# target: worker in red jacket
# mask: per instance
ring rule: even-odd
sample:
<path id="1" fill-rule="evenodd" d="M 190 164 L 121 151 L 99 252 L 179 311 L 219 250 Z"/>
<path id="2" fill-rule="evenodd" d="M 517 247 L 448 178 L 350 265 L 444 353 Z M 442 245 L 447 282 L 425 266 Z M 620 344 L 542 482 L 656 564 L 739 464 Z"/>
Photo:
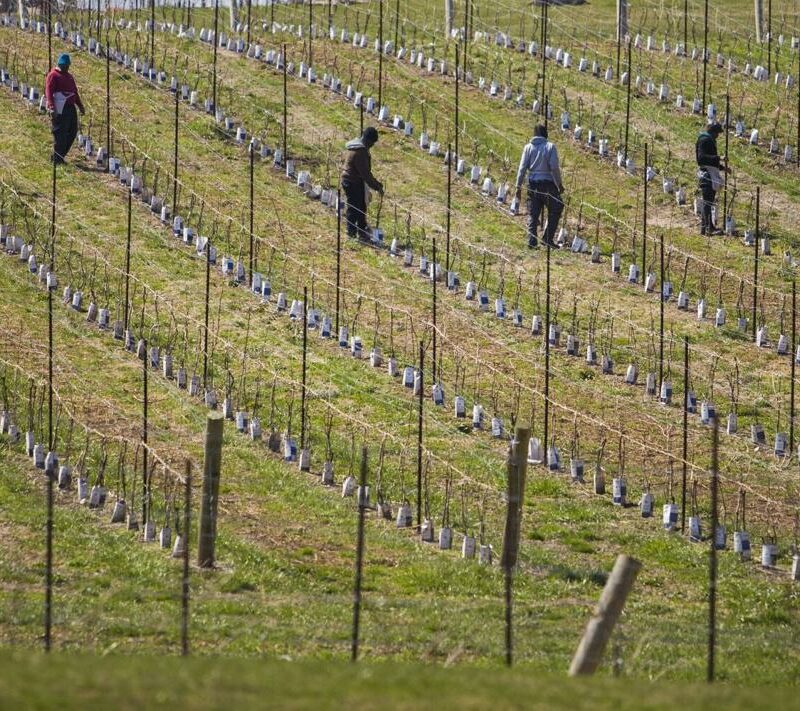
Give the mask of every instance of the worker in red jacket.
<path id="1" fill-rule="evenodd" d="M 75 80 L 69 71 L 71 62 L 69 54 L 64 53 L 59 56 L 56 68 L 52 69 L 46 77 L 45 94 L 48 111 L 51 117 L 54 148 L 51 161 L 57 164 L 65 163 L 64 159 L 74 142 L 78 129 L 78 121 L 76 109 L 80 110 L 81 116 L 86 112 L 79 96 Z"/>

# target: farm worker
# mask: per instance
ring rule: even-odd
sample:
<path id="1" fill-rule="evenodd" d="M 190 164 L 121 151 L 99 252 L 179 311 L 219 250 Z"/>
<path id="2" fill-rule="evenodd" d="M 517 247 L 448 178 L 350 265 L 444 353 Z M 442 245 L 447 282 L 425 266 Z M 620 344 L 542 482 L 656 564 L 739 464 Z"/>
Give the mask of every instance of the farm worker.
<path id="1" fill-rule="evenodd" d="M 383 195 L 383 185 L 372 175 L 371 166 L 370 148 L 378 141 L 378 131 L 371 126 L 364 129 L 362 136 L 347 143 L 344 167 L 341 176 L 341 186 L 345 193 L 347 201 L 346 221 L 348 237 L 357 237 L 362 240 L 369 241 L 371 237 L 368 230 L 366 218 L 367 200 L 367 187 Z"/>
<path id="2" fill-rule="evenodd" d="M 548 133 L 545 125 L 536 125 L 533 139 L 524 147 L 520 161 L 516 181 L 516 199 L 520 199 L 522 183 L 528 173 L 527 199 L 528 219 L 527 231 L 529 248 L 537 247 L 537 229 L 540 216 L 546 206 L 548 218 L 543 238 L 544 243 L 552 247 L 558 247 L 553 240 L 564 205 L 562 198 L 563 186 L 558 154 L 555 145 L 547 140 Z"/>
<path id="3" fill-rule="evenodd" d="M 76 105 L 82 115 L 86 112 L 79 96 L 74 78 L 69 71 L 71 62 L 69 54 L 64 53 L 59 56 L 57 62 L 57 67 L 51 70 L 46 77 L 45 94 L 48 112 L 51 117 L 54 148 L 51 161 L 57 163 L 65 163 L 64 158 L 70 150 L 78 130 L 78 120 L 76 110 Z"/>
<path id="4" fill-rule="evenodd" d="M 717 122 L 711 121 L 699 135 L 696 144 L 696 158 L 698 166 L 697 176 L 702 197 L 701 220 L 701 235 L 722 234 L 713 223 L 712 210 L 716 200 L 716 194 L 721 188 L 723 183 L 720 171 L 722 167 L 721 160 L 717 150 L 716 139 L 722 131 L 722 126 Z"/>

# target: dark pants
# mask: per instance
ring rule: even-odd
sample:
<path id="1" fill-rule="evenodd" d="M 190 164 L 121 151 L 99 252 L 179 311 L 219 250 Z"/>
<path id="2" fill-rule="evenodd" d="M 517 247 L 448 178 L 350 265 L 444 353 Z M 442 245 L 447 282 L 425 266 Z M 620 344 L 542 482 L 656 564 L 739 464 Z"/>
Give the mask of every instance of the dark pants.
<path id="1" fill-rule="evenodd" d="M 557 229 L 564 205 L 557 187 L 552 181 L 530 181 L 528 185 L 527 199 L 528 219 L 528 236 L 529 240 L 536 237 L 539 220 L 545 206 L 547 210 L 547 224 L 544 234 L 544 241 L 552 243 Z"/>
<path id="2" fill-rule="evenodd" d="M 362 180 L 343 180 L 341 184 L 345 194 L 347 202 L 346 218 L 347 234 L 351 237 L 368 237 L 366 230 L 367 226 L 366 213 L 366 198 L 365 185 Z"/>
<path id="3" fill-rule="evenodd" d="M 65 105 L 61 115 L 53 114 L 52 121 L 52 129 L 54 145 L 52 159 L 62 161 L 66 156 L 71 148 L 77 134 L 78 128 L 78 122 L 77 111 L 75 105 Z"/>
<path id="4" fill-rule="evenodd" d="M 714 205 L 716 197 L 716 193 L 713 188 L 713 183 L 711 177 L 708 172 L 702 171 L 699 180 L 699 185 L 702 197 L 701 216 L 701 232 L 704 234 L 708 233 L 715 228 L 712 217 L 712 209 Z"/>

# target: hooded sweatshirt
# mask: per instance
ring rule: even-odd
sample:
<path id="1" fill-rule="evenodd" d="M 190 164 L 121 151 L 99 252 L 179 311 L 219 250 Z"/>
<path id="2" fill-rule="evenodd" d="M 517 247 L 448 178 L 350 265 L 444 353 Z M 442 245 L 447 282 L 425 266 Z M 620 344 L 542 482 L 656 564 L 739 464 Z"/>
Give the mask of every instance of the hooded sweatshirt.
<path id="1" fill-rule="evenodd" d="M 48 74 L 46 78 L 45 91 L 46 102 L 49 109 L 58 109 L 60 105 L 63 112 L 63 106 L 72 105 L 76 105 L 83 110 L 83 105 L 80 99 L 74 77 L 70 74 L 68 70 L 64 71 L 59 68 L 53 68 Z"/>
<path id="2" fill-rule="evenodd" d="M 717 149 L 716 138 L 709 133 L 703 130 L 699 135 L 696 145 L 696 158 L 698 166 L 708 166 L 720 169 L 721 165 Z"/>
<path id="3" fill-rule="evenodd" d="M 342 181 L 348 180 L 349 181 L 359 180 L 363 181 L 373 190 L 379 190 L 380 184 L 371 172 L 371 159 L 369 150 L 360 138 L 349 141 L 346 145 L 346 152 L 344 167 L 342 173 Z"/>
<path id="4" fill-rule="evenodd" d="M 549 181 L 560 187 L 562 183 L 558 154 L 555 145 L 542 136 L 536 136 L 525 146 L 520 161 L 516 181 L 517 188 L 521 187 L 525 174 L 529 172 L 529 181 Z"/>

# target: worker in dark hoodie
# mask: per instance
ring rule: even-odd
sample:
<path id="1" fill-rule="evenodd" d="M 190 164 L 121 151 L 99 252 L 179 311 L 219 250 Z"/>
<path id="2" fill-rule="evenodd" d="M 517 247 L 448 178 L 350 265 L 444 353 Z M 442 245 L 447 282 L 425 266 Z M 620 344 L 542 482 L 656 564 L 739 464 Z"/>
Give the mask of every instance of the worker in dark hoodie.
<path id="1" fill-rule="evenodd" d="M 696 159 L 698 167 L 697 176 L 702 197 L 701 216 L 701 235 L 707 235 L 722 234 L 721 230 L 716 227 L 713 222 L 713 209 L 716 199 L 716 193 L 721 189 L 723 182 L 721 173 L 723 169 L 722 160 L 718 154 L 716 140 L 723 130 L 722 126 L 717 122 L 711 121 L 699 135 L 696 144 Z"/>
<path id="2" fill-rule="evenodd" d="M 51 70 L 46 77 L 45 90 L 46 105 L 51 118 L 54 148 L 51 157 L 51 161 L 58 164 L 65 162 L 64 158 L 70 150 L 78 131 L 78 121 L 76 107 L 83 116 L 85 111 L 79 95 L 75 80 L 69 70 L 71 62 L 69 54 L 64 53 L 59 56 L 56 67 Z"/>
<path id="3" fill-rule="evenodd" d="M 341 176 L 341 186 L 346 196 L 347 203 L 346 220 L 348 236 L 368 241 L 372 238 L 367 228 L 366 214 L 367 207 L 366 190 L 367 187 L 383 195 L 383 184 L 375 178 L 371 170 L 371 162 L 370 149 L 378 141 L 378 133 L 376 129 L 370 126 L 364 130 L 362 136 L 347 143 L 344 167 Z"/>

